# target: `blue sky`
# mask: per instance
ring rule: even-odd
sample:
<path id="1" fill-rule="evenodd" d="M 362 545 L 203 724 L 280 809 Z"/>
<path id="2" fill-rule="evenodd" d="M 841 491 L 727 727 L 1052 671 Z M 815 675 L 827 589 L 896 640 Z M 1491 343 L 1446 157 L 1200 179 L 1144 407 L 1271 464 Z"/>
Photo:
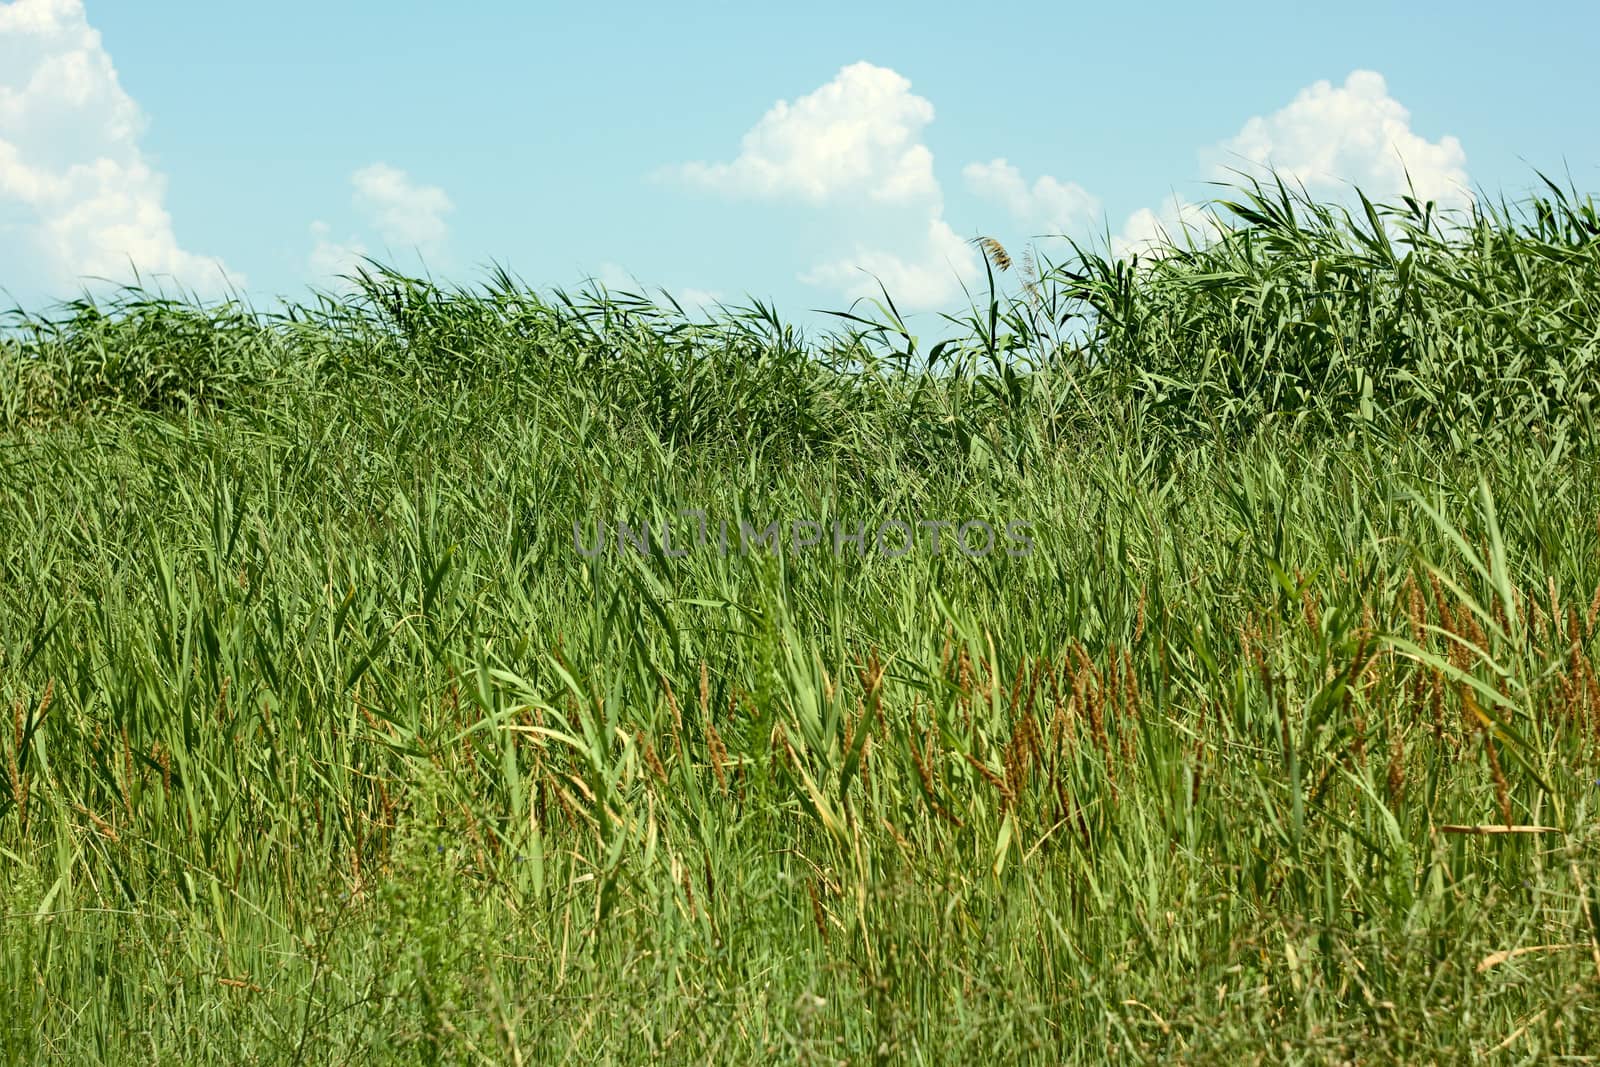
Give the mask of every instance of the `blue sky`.
<path id="1" fill-rule="evenodd" d="M 1101 235 L 1125 250 L 1189 218 L 1224 168 L 1274 163 L 1330 196 L 1355 181 L 1379 196 L 1394 195 L 1407 168 L 1421 190 L 1457 207 L 1475 192 L 1519 196 L 1533 186 L 1535 166 L 1600 189 L 1600 141 L 1594 135 L 1600 77 L 1579 53 L 1600 35 L 1600 5 L 1457 4 L 1432 15 L 1364 2 L 1291 10 L 1280 4 L 1012 4 L 994 14 L 969 5 L 378 3 L 240 5 L 14 0 L 0 3 L 0 288 L 26 307 L 79 291 L 84 274 L 126 277 L 129 258 L 144 272 L 214 295 L 222 271 L 259 304 L 330 285 L 360 251 L 458 283 L 475 281 L 496 261 L 538 288 L 602 281 L 664 286 L 691 301 L 759 296 L 790 312 L 844 306 L 880 275 L 910 308 L 947 308 L 982 271 L 969 238 L 993 234 L 1015 250 L 1035 234 Z"/>

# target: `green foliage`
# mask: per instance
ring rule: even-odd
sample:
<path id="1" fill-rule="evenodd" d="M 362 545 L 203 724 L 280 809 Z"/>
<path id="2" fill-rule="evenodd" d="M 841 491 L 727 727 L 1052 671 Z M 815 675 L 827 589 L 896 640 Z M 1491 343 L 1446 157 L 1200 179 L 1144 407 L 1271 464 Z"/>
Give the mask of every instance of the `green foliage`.
<path id="1" fill-rule="evenodd" d="M 1591 439 L 1600 355 L 1600 221 L 1592 201 L 1579 202 L 1557 187 L 1518 210 L 1479 204 L 1464 218 L 1440 217 L 1432 205 L 1408 197 L 1392 208 L 1361 199 L 1362 216 L 1310 200 L 1282 185 L 1251 185 L 1217 204 L 1217 239 L 1158 250 L 1151 262 L 1133 265 L 1090 255 L 1058 274 L 1069 292 L 1093 307 L 1095 330 L 1091 350 L 1116 368 L 1161 425 L 1232 435 L 1271 420 L 1338 433 L 1367 422 L 1456 442 L 1503 441 L 1534 433 L 1547 440 Z"/>
<path id="2" fill-rule="evenodd" d="M 1420 205 L 1366 222 L 1258 189 L 1241 195 L 1226 237 L 1135 265 L 1084 255 L 948 321 L 953 337 L 925 346 L 888 296 L 807 338 L 760 305 L 700 319 L 630 294 L 534 295 L 502 273 L 474 293 L 371 268 L 350 293 L 269 317 L 145 298 L 14 319 L 0 359 L 0 1055 L 6 1062 L 1113 1061 L 1550 1059 L 1599 1047 L 1600 847 L 1593 802 L 1600 775 L 1600 480 L 1582 400 L 1593 387 L 1595 215 L 1567 197 L 1446 227 Z M 875 529 L 894 519 L 1031 523 L 1031 554 L 833 549 L 737 550 L 737 525 L 799 520 Z M 577 550 L 573 524 L 668 523 L 683 553 Z M 696 541 L 693 510 L 734 526 L 733 551 Z"/>

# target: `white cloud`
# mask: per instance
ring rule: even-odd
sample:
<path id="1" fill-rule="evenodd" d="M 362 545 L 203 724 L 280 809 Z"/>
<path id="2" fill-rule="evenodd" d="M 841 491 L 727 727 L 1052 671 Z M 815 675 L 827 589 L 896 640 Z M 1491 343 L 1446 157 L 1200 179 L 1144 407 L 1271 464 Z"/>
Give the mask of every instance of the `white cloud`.
<path id="1" fill-rule="evenodd" d="M 1157 257 L 1173 246 L 1183 248 L 1191 244 L 1202 245 L 1216 234 L 1215 218 L 1203 207 L 1173 194 L 1156 208 L 1143 208 L 1131 214 L 1119 234 L 1112 237 L 1112 254 L 1118 258 L 1127 258 L 1135 254 L 1145 258 Z"/>
<path id="2" fill-rule="evenodd" d="M 352 274 L 363 265 L 363 257 L 369 254 L 364 244 L 354 237 L 342 242 L 333 240 L 331 236 L 331 229 L 325 222 L 317 221 L 311 224 L 310 231 L 315 243 L 309 258 L 309 267 L 318 281 L 328 281 Z"/>
<path id="3" fill-rule="evenodd" d="M 1288 180 L 1304 184 L 1308 191 L 1336 193 L 1357 185 L 1372 198 L 1389 199 L 1407 191 L 1407 173 L 1420 198 L 1453 207 L 1465 206 L 1471 199 L 1465 153 L 1459 140 L 1451 135 L 1432 142 L 1412 130 L 1410 112 L 1390 95 L 1384 78 L 1374 71 L 1356 70 L 1338 87 L 1321 80 L 1301 91 L 1289 105 L 1270 115 L 1249 118 L 1237 135 L 1215 147 L 1214 172 L 1224 175 L 1230 166 L 1249 171 L 1271 167 Z"/>
<path id="4" fill-rule="evenodd" d="M 721 193 L 798 201 L 820 207 L 851 209 L 870 222 L 880 237 L 859 240 L 850 254 L 833 257 L 800 274 L 802 282 L 839 288 L 851 296 L 877 295 L 873 274 L 908 308 L 936 307 L 958 296 L 961 284 L 981 274 L 978 254 L 946 223 L 942 193 L 923 134 L 935 111 L 897 71 L 857 62 L 812 93 L 774 105 L 742 139 L 740 153 L 729 163 L 690 163 L 674 169 L 678 177 Z M 1409 111 L 1391 97 L 1382 76 L 1357 70 L 1338 88 L 1323 80 L 1306 88 L 1281 110 L 1249 119 L 1236 135 L 1201 153 L 1207 176 L 1227 180 L 1231 169 L 1271 168 L 1318 196 L 1344 196 L 1353 184 L 1379 199 L 1393 199 L 1413 185 L 1419 195 L 1453 208 L 1471 202 L 1463 149 L 1453 136 L 1431 141 L 1412 130 Z M 972 192 L 1004 207 L 1017 221 L 1053 233 L 1075 234 L 1101 214 L 1101 202 L 1080 184 L 1045 174 L 1028 179 L 1004 157 L 967 164 L 962 175 Z M 1160 204 L 1134 212 L 1110 241 L 1114 255 L 1156 255 L 1164 244 L 1209 240 L 1216 222 L 1205 208 L 1175 195 Z"/>
<path id="5" fill-rule="evenodd" d="M 963 282 L 970 283 L 980 275 L 980 266 L 976 250 L 952 230 L 942 218 L 934 217 L 928 221 L 926 232 L 914 254 L 908 256 L 882 250 L 858 248 L 853 255 L 822 264 L 801 275 L 802 282 L 840 289 L 851 299 L 880 297 L 879 281 L 901 309 L 924 309 L 944 306 L 961 294 Z"/>
<path id="6" fill-rule="evenodd" d="M 931 151 L 920 141 L 922 129 L 934 118 L 933 104 L 911 92 L 909 79 L 889 69 L 861 62 L 842 68 L 832 81 L 793 102 L 779 101 L 743 136 L 740 154 L 730 163 L 691 162 L 675 169 L 679 177 L 717 192 L 772 198 L 795 198 L 815 205 L 840 198 L 864 197 L 886 203 L 938 202 L 941 192 L 933 175 Z"/>
<path id="7" fill-rule="evenodd" d="M 721 292 L 690 287 L 671 291 L 674 297 L 685 310 L 714 311 L 725 299 Z"/>
<path id="8" fill-rule="evenodd" d="M 0 4 L 0 206 L 15 220 L 24 253 L 5 266 L 26 275 L 29 286 L 52 288 L 75 285 L 89 275 L 132 281 L 131 264 L 144 278 L 167 277 L 203 293 L 215 294 L 244 281 L 238 274 L 225 279 L 221 261 L 184 250 L 177 241 L 165 202 L 165 179 L 145 161 L 139 142 L 145 123 L 140 109 L 124 90 L 98 32 L 88 24 L 81 0 L 17 0 Z"/>
<path id="9" fill-rule="evenodd" d="M 350 177 L 353 202 L 389 251 L 411 250 L 426 258 L 441 255 L 450 231 L 444 216 L 453 210 L 453 203 L 440 187 L 416 184 L 405 171 L 380 161 L 355 170 Z M 317 220 L 309 226 L 314 245 L 308 257 L 308 268 L 317 280 L 325 283 L 354 272 L 370 254 L 367 243 L 355 235 L 336 241 L 328 224 Z"/>
<path id="10" fill-rule="evenodd" d="M 605 289 L 613 292 L 642 294 L 647 288 L 638 278 L 621 265 L 613 261 L 603 261 L 597 271 L 590 276 L 589 281 L 596 282 Z"/>
<path id="11" fill-rule="evenodd" d="M 1271 114 L 1249 118 L 1237 134 L 1201 153 L 1212 179 L 1238 181 L 1238 172 L 1262 178 L 1272 169 L 1292 186 L 1301 186 L 1314 197 L 1342 200 L 1358 187 L 1372 200 L 1391 200 L 1414 189 L 1421 200 L 1433 200 L 1449 210 L 1467 207 L 1472 199 L 1464 149 L 1453 135 L 1430 141 L 1412 129 L 1410 112 L 1388 93 L 1387 83 L 1378 72 L 1356 70 L 1338 88 L 1325 79 L 1306 87 L 1286 106 Z M 1183 244 L 1185 227 L 1198 238 L 1210 229 L 1200 208 L 1175 196 L 1158 208 L 1135 211 L 1111 244 L 1119 257 L 1136 251 L 1147 256 L 1158 250 L 1163 233 Z"/>
<path id="12" fill-rule="evenodd" d="M 1018 169 L 1003 158 L 997 158 L 987 163 L 969 163 L 962 172 L 969 187 L 977 194 L 1001 204 L 1021 223 L 1040 226 L 1054 234 L 1068 233 L 1097 214 L 1100 209 L 1099 201 L 1079 184 L 1060 180 L 1050 175 L 1039 176 L 1030 187 Z"/>
<path id="13" fill-rule="evenodd" d="M 692 287 L 677 288 L 662 290 L 647 285 L 621 265 L 613 261 L 603 261 L 587 281 L 597 283 L 613 294 L 634 294 L 652 297 L 664 293 L 670 294 L 687 312 L 702 311 L 713 311 L 725 298 L 722 292 Z"/>
<path id="14" fill-rule="evenodd" d="M 439 251 L 448 235 L 448 226 L 443 217 L 454 209 L 449 197 L 439 187 L 416 184 L 404 171 L 380 162 L 356 170 L 351 177 L 357 206 L 364 211 L 384 241 L 390 245 L 414 248 L 425 253 Z"/>
<path id="15" fill-rule="evenodd" d="M 834 212 L 838 228 L 857 237 L 852 251 L 831 257 L 798 275 L 803 283 L 838 289 L 850 297 L 879 295 L 874 276 L 882 280 L 897 304 L 910 311 L 936 307 L 959 295 L 962 282 L 979 274 L 976 252 L 944 221 L 943 191 L 933 172 L 933 154 L 921 139 L 934 114 L 932 103 L 912 92 L 910 80 L 893 70 L 861 61 L 843 68 L 829 82 L 796 100 L 777 102 L 743 137 L 739 154 L 730 162 L 684 164 L 669 172 L 692 184 L 727 195 L 795 201 Z"/>

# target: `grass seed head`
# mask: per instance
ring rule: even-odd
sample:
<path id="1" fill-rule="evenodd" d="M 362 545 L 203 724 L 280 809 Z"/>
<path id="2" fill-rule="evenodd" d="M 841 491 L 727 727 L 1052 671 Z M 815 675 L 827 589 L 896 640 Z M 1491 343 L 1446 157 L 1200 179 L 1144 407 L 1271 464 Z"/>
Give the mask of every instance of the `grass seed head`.
<path id="1" fill-rule="evenodd" d="M 977 243 L 979 247 L 996 269 L 1004 272 L 1009 270 L 1012 265 L 1012 259 L 1002 244 L 995 238 L 986 236 L 978 238 Z"/>

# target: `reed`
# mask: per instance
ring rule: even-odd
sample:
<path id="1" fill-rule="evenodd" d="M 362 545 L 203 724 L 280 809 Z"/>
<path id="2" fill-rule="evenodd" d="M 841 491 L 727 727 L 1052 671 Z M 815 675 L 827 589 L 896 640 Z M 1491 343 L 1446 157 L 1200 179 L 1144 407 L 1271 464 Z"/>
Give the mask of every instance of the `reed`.
<path id="1" fill-rule="evenodd" d="M 992 287 L 930 345 L 885 301 L 809 335 L 759 304 L 698 318 L 635 293 L 534 293 L 503 274 L 456 291 L 372 265 L 346 296 L 270 314 L 163 302 L 140 293 L 10 318 L 0 345 L 0 688 L 0 1053 L 9 1062 L 1017 1061 L 1457 1061 L 1502 1051 L 1535 1061 L 1599 1048 L 1596 790 L 1600 777 L 1600 475 L 1590 412 L 1600 340 L 1600 232 L 1592 204 L 1558 188 L 1520 208 L 1485 207 L 1446 226 L 1424 204 L 1373 205 L 1358 218 L 1267 184 L 1226 195 L 1218 240 L 1134 263 L 1083 250 L 1055 265 L 1029 252 L 1022 293 Z M 1032 552 L 718 552 L 683 513 L 715 519 L 1030 522 Z M 685 551 L 578 553 L 572 529 L 598 521 L 680 521 Z M 1011 255 L 991 242 L 984 255 L 1005 276 Z"/>

